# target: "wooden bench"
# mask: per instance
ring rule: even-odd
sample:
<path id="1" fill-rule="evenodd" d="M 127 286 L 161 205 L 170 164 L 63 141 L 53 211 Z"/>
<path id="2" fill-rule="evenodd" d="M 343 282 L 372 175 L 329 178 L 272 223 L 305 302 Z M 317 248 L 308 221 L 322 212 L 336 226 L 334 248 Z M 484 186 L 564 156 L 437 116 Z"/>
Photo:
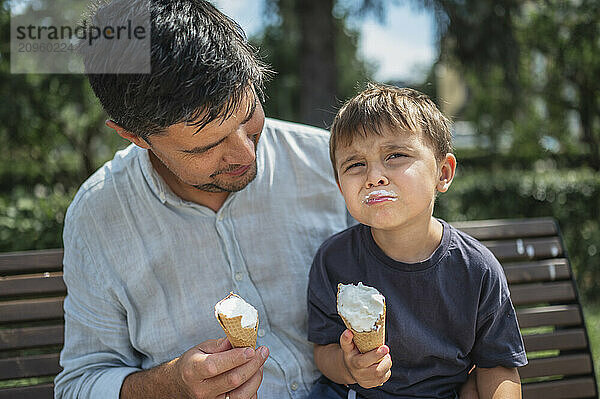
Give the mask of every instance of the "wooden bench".
<path id="1" fill-rule="evenodd" d="M 514 220 L 493 220 L 453 223 L 453 225 L 481 241 L 490 249 L 503 265 L 523 336 L 529 364 L 519 369 L 522 382 L 523 398 L 563 399 L 572 398 L 597 398 L 597 387 L 588 337 L 572 271 L 558 225 L 553 218 Z"/>
<path id="2" fill-rule="evenodd" d="M 557 223 L 551 218 L 534 219 L 473 221 L 452 224 L 483 242 L 496 256 L 504 266 L 526 346 L 530 364 L 520 369 L 524 399 L 541 398 L 597 398 L 597 389 L 589 343 L 571 269 Z M 59 353 L 63 340 L 63 300 L 66 292 L 62 277 L 62 250 L 46 250 L 0 254 L 0 399 L 41 398 L 48 399 L 53 397 L 52 378 L 60 371 Z"/>

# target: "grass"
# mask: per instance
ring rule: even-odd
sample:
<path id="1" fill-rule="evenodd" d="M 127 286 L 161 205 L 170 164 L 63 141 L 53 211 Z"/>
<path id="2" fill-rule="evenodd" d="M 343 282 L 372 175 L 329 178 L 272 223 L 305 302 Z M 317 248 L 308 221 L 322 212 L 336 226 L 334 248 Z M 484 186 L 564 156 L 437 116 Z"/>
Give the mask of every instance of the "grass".
<path id="1" fill-rule="evenodd" d="M 597 381 L 600 382 L 600 303 L 587 303 L 582 301 L 583 308 L 592 354 Z"/>

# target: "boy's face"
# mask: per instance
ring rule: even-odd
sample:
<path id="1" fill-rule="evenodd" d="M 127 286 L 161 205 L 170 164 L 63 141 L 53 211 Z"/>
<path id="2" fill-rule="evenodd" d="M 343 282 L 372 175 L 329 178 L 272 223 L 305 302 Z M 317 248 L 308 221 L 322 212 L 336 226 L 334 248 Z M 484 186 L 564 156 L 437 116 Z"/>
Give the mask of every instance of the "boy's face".
<path id="1" fill-rule="evenodd" d="M 372 135 L 364 139 L 358 137 L 350 146 L 336 149 L 336 168 L 339 178 L 339 186 L 350 214 L 357 220 L 376 229 L 393 230 L 429 222 L 432 214 L 436 191 L 445 192 L 449 188 L 455 171 L 456 161 L 453 155 L 448 153 L 442 162 L 437 162 L 434 153 L 420 133 L 401 131 L 384 128 L 383 135 Z"/>

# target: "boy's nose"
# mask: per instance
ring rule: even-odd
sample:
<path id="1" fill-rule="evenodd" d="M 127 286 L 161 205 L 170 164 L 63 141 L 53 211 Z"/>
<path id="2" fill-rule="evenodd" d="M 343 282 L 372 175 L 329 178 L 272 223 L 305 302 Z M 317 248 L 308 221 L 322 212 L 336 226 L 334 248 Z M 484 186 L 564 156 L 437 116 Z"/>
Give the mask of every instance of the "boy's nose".
<path id="1" fill-rule="evenodd" d="M 384 186 L 389 184 L 389 180 L 388 179 L 384 174 L 379 172 L 380 171 L 373 170 L 368 174 L 365 186 L 368 189 L 379 186 Z"/>

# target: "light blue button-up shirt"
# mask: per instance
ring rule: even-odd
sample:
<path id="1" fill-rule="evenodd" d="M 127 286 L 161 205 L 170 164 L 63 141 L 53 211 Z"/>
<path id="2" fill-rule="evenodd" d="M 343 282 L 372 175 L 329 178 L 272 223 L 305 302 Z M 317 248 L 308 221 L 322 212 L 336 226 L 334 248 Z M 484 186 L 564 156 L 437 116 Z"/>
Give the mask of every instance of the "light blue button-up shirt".
<path id="1" fill-rule="evenodd" d="M 214 304 L 233 290 L 259 310 L 258 344 L 268 346 L 271 354 L 265 365 L 263 381 L 258 394 L 262 398 L 304 398 L 318 374 L 313 362 L 312 347 L 307 340 L 306 294 L 308 273 L 314 253 L 325 238 L 347 227 L 345 206 L 334 180 L 328 156 L 328 133 L 319 129 L 267 119 L 257 150 L 257 178 L 244 189 L 229 196 L 218 212 L 177 197 L 151 166 L 147 151 L 133 145 L 120 152 L 84 183 L 68 210 L 64 230 L 64 278 L 68 288 L 65 304 L 65 345 L 61 355 L 62 372 L 56 379 L 55 397 L 63 398 L 117 399 L 124 379 L 130 373 L 165 363 L 205 340 L 225 336 L 214 315 Z"/>

